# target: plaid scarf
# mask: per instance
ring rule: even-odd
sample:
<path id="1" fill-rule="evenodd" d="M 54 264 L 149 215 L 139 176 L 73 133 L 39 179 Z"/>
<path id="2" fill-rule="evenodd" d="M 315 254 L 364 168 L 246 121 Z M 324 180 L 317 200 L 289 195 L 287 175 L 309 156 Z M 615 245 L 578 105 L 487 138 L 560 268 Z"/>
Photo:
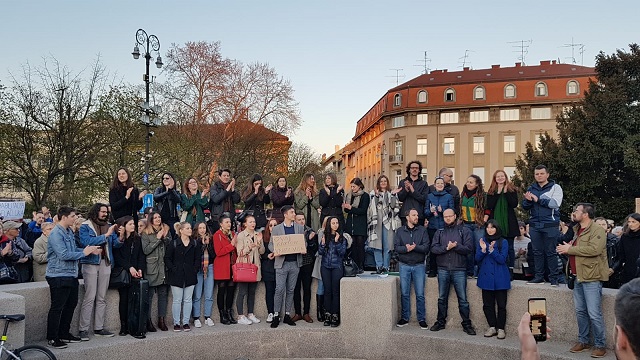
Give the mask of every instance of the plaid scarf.
<path id="1" fill-rule="evenodd" d="M 208 266 L 210 261 L 210 258 L 208 248 L 211 243 L 212 239 L 209 239 L 209 244 L 206 244 L 203 238 L 202 247 L 202 261 L 201 261 L 203 269 L 203 278 L 206 279 L 207 277 Z"/>

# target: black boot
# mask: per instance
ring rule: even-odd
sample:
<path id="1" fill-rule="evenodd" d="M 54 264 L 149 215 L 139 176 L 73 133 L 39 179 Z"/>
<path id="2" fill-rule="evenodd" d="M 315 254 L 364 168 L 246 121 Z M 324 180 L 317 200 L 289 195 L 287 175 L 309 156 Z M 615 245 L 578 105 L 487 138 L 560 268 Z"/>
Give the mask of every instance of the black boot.
<path id="1" fill-rule="evenodd" d="M 227 311 L 228 320 L 230 324 L 237 324 L 237 319 L 236 321 L 235 316 L 232 308 L 228 308 Z"/>
<path id="2" fill-rule="evenodd" d="M 330 326 L 333 327 L 338 327 L 340 324 L 340 319 L 339 314 L 332 314 L 331 317 L 331 322 Z"/>
<path id="3" fill-rule="evenodd" d="M 123 322 L 121 322 L 120 333 L 119 331 L 119 336 L 125 336 L 129 334 L 127 324 Z"/>
<path id="4" fill-rule="evenodd" d="M 331 324 L 331 314 L 329 312 L 325 312 L 324 317 L 324 326 L 330 326 Z"/>
<path id="5" fill-rule="evenodd" d="M 316 295 L 317 311 L 317 317 L 319 322 L 324 322 L 324 315 L 325 311 L 324 306 L 324 295 Z"/>
<path id="6" fill-rule="evenodd" d="M 220 315 L 220 323 L 222 323 L 224 325 L 229 325 L 230 323 L 229 321 L 227 312 L 225 310 L 221 310 L 219 311 Z"/>
<path id="7" fill-rule="evenodd" d="M 150 318 L 147 321 L 147 331 L 150 332 L 155 332 L 157 331 L 152 322 Z"/>

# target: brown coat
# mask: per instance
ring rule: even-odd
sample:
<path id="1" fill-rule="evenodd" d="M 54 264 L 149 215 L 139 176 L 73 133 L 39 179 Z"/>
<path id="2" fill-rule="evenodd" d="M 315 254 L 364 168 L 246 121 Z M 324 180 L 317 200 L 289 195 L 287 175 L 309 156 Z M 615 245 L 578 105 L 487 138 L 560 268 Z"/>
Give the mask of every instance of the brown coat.
<path id="1" fill-rule="evenodd" d="M 573 241 L 577 241 L 577 245 L 569 248 L 568 253 L 569 256 L 575 256 L 577 279 L 579 282 L 608 281 L 609 277 L 608 273 L 609 269 L 607 258 L 606 243 L 606 234 L 604 229 L 593 222 L 591 222 L 578 237 L 577 235 L 581 225 L 575 225 L 574 230 L 575 236 Z"/>
<path id="2" fill-rule="evenodd" d="M 261 281 L 261 260 L 260 255 L 265 253 L 264 243 L 261 236 L 258 239 L 257 232 L 253 237 L 245 230 L 237 234 L 237 241 L 236 248 L 238 255 L 237 262 L 241 263 L 245 263 L 247 262 L 255 264 L 258 268 L 257 281 Z M 250 245 L 255 243 L 260 246 L 250 250 Z"/>

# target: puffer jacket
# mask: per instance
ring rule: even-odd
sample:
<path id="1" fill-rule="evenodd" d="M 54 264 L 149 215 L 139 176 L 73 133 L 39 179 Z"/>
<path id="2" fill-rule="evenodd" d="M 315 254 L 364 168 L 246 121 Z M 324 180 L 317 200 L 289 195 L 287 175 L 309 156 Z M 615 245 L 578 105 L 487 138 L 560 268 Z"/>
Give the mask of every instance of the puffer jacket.
<path id="1" fill-rule="evenodd" d="M 539 228 L 558 226 L 560 219 L 560 208 L 563 198 L 563 189 L 553 181 L 549 181 L 545 186 L 541 187 L 537 182 L 533 184 L 526 190 L 538 197 L 538 202 L 532 202 L 523 197 L 522 207 L 530 212 L 529 226 Z"/>
<path id="2" fill-rule="evenodd" d="M 443 190 L 444 191 L 438 191 L 430 192 L 427 196 L 427 200 L 425 204 L 424 211 L 424 216 L 429 220 L 428 228 L 436 230 L 444 228 L 445 222 L 444 224 L 443 213 L 446 209 L 451 209 L 455 211 L 453 199 L 453 196 L 447 192 Z M 436 208 L 437 216 L 432 213 L 430 208 L 432 204 Z M 441 211 L 437 210 L 438 206 L 441 206 Z"/>
<path id="3" fill-rule="evenodd" d="M 482 252 L 479 241 L 476 244 L 476 252 L 475 259 L 479 266 L 477 284 L 478 287 L 484 290 L 507 290 L 511 288 L 510 273 L 506 262 L 508 255 L 508 244 L 507 240 L 502 238 L 496 240 L 493 251 L 489 252 L 488 245 L 485 253 Z M 502 242 L 499 248 L 497 241 Z"/>
<path id="4" fill-rule="evenodd" d="M 471 253 L 473 249 L 473 242 L 470 231 L 466 226 L 453 224 L 447 225 L 442 229 L 436 231 L 431 247 L 431 252 L 436 255 L 437 268 L 450 271 L 457 270 L 466 270 L 467 262 L 467 255 Z M 449 242 L 457 242 L 457 246 L 449 250 L 447 248 Z"/>
<path id="5" fill-rule="evenodd" d="M 325 245 L 320 245 L 318 250 L 318 254 L 322 256 L 321 265 L 327 269 L 331 269 L 342 268 L 343 264 L 342 261 L 346 253 L 347 247 L 347 241 L 343 234 L 340 234 L 340 238 L 338 242 L 335 242 L 335 234 L 330 241 L 325 240 Z"/>

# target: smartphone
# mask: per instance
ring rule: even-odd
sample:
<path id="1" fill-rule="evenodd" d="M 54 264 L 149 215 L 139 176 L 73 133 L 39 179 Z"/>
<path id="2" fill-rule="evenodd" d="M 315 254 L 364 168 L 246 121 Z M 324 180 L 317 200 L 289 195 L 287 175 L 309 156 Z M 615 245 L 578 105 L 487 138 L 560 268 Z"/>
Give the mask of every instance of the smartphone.
<path id="1" fill-rule="evenodd" d="M 536 342 L 546 341 L 547 337 L 547 330 L 546 321 L 547 317 L 546 306 L 546 298 L 528 298 L 528 311 L 531 315 L 530 328 Z"/>

